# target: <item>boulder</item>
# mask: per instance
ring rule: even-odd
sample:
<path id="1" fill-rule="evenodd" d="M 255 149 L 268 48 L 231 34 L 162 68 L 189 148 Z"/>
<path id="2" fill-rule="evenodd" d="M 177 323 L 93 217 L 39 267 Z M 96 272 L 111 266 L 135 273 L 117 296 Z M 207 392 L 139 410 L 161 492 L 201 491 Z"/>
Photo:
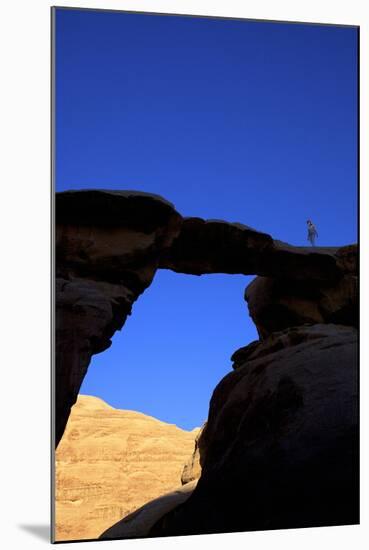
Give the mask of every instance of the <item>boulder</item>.
<path id="1" fill-rule="evenodd" d="M 359 314 L 357 264 L 356 265 L 357 252 L 356 245 L 337 250 L 335 256 L 340 267 L 342 275 L 338 280 L 329 283 L 310 279 L 300 280 L 289 277 L 285 278 L 273 277 L 256 277 L 246 288 L 245 295 L 250 315 L 257 328 L 260 338 L 265 338 L 273 332 L 293 326 L 302 325 L 306 323 L 334 323 L 357 327 Z"/>
<path id="2" fill-rule="evenodd" d="M 287 329 L 244 348 L 235 354 L 235 370 L 224 377 L 215 389 L 210 403 L 209 416 L 202 443 L 206 450 L 200 479 L 190 498 L 157 521 L 150 531 L 150 536 L 165 536 L 354 524 L 359 522 L 359 480 L 357 332 L 355 328 L 337 325 L 317 324 Z"/>

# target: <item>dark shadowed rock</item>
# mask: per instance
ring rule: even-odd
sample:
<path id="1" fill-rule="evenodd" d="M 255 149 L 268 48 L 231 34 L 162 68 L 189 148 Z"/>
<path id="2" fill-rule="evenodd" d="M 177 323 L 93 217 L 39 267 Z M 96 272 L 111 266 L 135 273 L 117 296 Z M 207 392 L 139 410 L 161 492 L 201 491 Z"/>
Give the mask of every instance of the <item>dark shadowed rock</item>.
<path id="1" fill-rule="evenodd" d="M 124 286 L 91 279 L 70 276 L 69 278 L 57 278 L 55 287 L 56 305 L 55 329 L 56 333 L 55 346 L 55 430 L 56 444 L 58 444 L 62 436 L 72 407 L 75 402 L 92 355 L 103 351 L 111 345 L 111 336 L 122 327 L 131 310 L 135 295 L 130 289 Z"/>
<path id="2" fill-rule="evenodd" d="M 358 265 L 358 250 L 356 244 L 352 244 L 350 245 L 344 246 L 338 249 L 336 253 L 338 267 L 347 274 L 357 275 L 359 266 Z"/>
<path id="3" fill-rule="evenodd" d="M 344 324 L 358 327 L 358 296 L 356 264 L 357 250 L 355 245 L 338 249 L 334 255 L 341 270 L 342 275 L 337 281 L 324 283 L 313 280 L 308 277 L 304 280 L 297 280 L 292 278 L 264 277 L 257 277 L 247 287 L 245 293 L 245 299 L 248 303 L 249 313 L 258 330 L 259 335 L 262 339 L 271 333 L 291 326 L 302 325 L 306 323 L 331 323 Z"/>
<path id="4" fill-rule="evenodd" d="M 340 268 L 337 264 L 336 252 L 339 249 L 335 247 L 296 247 L 274 239 L 273 244 L 273 248 L 269 253 L 264 253 L 261 268 L 256 274 L 298 281 L 314 281 L 318 284 L 332 283 L 338 281 L 342 274 Z"/>
<path id="5" fill-rule="evenodd" d="M 62 276 L 66 273 L 122 284 L 141 292 L 148 286 L 158 265 L 159 257 L 163 250 L 170 245 L 181 229 L 182 219 L 171 204 L 158 196 L 140 192 L 84 190 L 64 192 L 56 194 L 56 262 L 57 274 Z"/>
<path id="6" fill-rule="evenodd" d="M 257 231 L 245 225 L 216 220 L 206 220 L 199 218 L 185 218 L 180 233 L 171 246 L 161 258 L 160 267 L 183 273 L 198 275 L 212 273 L 242 273 L 246 274 L 255 273 L 263 250 L 273 248 L 273 240 L 271 236 Z"/>
<path id="7" fill-rule="evenodd" d="M 85 189 L 83 190 L 74 190 L 58 193 L 56 203 L 56 223 L 63 225 L 114 227 L 129 227 L 145 233 L 152 233 L 159 225 L 166 226 L 173 214 L 175 206 L 161 196 L 144 192 L 127 190 L 111 190 Z"/>
<path id="8" fill-rule="evenodd" d="M 178 272 L 199 275 L 208 273 L 253 274 L 264 275 L 301 280 L 311 279 L 318 282 L 337 281 L 341 275 L 341 271 L 337 264 L 337 259 L 335 255 L 337 248 L 329 248 L 295 247 L 279 241 L 274 241 L 271 236 L 239 223 L 232 223 L 216 220 L 206 220 L 199 218 L 185 218 L 179 235 L 161 257 L 160 267 L 173 270 Z"/>
<path id="9" fill-rule="evenodd" d="M 251 361 L 269 356 L 275 361 L 280 357 L 276 354 L 283 351 L 283 354 L 289 353 L 294 354 L 295 352 L 300 353 L 306 348 L 310 348 L 316 344 L 318 348 L 322 342 L 326 346 L 326 339 L 329 338 L 329 347 L 337 348 L 351 341 L 356 335 L 356 331 L 353 332 L 350 327 L 339 326 L 332 324 L 307 324 L 304 326 L 298 326 L 290 327 L 282 331 L 272 333 L 263 340 L 257 340 L 235 351 L 230 359 L 233 361 L 233 368 L 237 369 L 250 364 Z"/>
<path id="10" fill-rule="evenodd" d="M 103 351 L 111 345 L 111 338 L 115 331 L 122 328 L 135 300 L 150 285 L 158 265 L 160 255 L 178 234 L 183 219 L 168 202 L 161 198 L 143 193 L 93 190 L 89 191 L 57 193 L 56 198 L 56 272 L 55 295 L 56 318 L 55 323 L 56 334 L 55 347 L 55 405 L 56 445 L 60 441 L 72 406 L 75 402 L 92 355 Z"/>
<path id="11" fill-rule="evenodd" d="M 358 436 L 357 329 L 336 325 L 314 325 L 294 328 L 274 334 L 259 344 L 255 343 L 237 352 L 237 369 L 226 376 L 216 387 L 211 400 L 208 421 L 203 441 L 206 451 L 201 475 L 196 488 L 189 499 L 161 518 L 150 531 L 150 536 L 163 536 L 349 524 L 358 523 L 359 491 Z"/>

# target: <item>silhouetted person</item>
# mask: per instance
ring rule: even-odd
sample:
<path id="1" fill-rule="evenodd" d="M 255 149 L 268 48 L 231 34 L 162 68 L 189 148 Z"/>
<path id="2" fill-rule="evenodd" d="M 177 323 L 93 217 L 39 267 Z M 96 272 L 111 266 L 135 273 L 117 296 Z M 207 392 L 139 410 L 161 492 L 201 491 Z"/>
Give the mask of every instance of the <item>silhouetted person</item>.
<path id="1" fill-rule="evenodd" d="M 312 246 L 315 246 L 315 238 L 319 236 L 318 235 L 315 225 L 314 225 L 311 220 L 307 220 L 308 231 L 308 235 L 307 238 L 310 242 Z"/>

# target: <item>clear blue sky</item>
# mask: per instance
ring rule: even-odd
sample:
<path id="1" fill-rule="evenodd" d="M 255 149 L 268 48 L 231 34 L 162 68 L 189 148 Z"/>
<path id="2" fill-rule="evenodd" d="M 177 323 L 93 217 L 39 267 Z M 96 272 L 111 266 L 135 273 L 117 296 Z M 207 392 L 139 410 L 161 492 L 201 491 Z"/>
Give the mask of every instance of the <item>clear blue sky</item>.
<path id="1" fill-rule="evenodd" d="M 57 9 L 56 20 L 56 191 L 87 188 L 134 189 L 160 194 L 173 203 L 182 215 L 242 222 L 292 244 L 306 245 L 306 218 L 315 221 L 321 246 L 349 244 L 357 241 L 357 32 L 355 28 L 213 19 Z M 115 335 L 111 349 L 94 357 L 80 392 L 99 396 L 115 407 L 138 410 L 190 430 L 206 419 L 211 393 L 219 379 L 229 371 L 231 353 L 257 337 L 243 300 L 243 291 L 251 277 L 223 275 L 196 276 L 180 275 L 165 270 L 158 272 L 151 287 L 140 297 L 122 332 Z"/>

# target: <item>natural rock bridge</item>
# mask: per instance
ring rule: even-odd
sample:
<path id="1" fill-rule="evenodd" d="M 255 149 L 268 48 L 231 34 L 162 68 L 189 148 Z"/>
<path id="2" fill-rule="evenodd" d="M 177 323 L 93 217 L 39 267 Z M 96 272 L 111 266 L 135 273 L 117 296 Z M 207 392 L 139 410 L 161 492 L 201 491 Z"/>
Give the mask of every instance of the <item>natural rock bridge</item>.
<path id="1" fill-rule="evenodd" d="M 113 333 L 122 328 L 134 301 L 149 286 L 158 268 L 199 275 L 207 273 L 234 273 L 258 275 L 244 292 L 250 314 L 257 327 L 260 339 L 232 353 L 233 369 L 217 385 L 210 400 L 208 420 L 199 437 L 196 453 L 201 475 L 190 467 L 189 477 L 192 481 L 173 493 L 151 502 L 135 513 L 122 519 L 101 534 L 100 539 L 163 536 L 358 523 L 359 496 L 357 326 L 358 322 L 357 253 L 355 244 L 339 248 L 300 248 L 276 241 L 270 236 L 238 223 L 182 217 L 170 203 L 157 196 L 137 192 L 92 190 L 60 193 L 56 197 L 56 326 L 55 411 L 56 445 L 60 440 L 92 355 L 109 347 Z"/>
<path id="2" fill-rule="evenodd" d="M 357 326 L 357 270 L 355 245 L 337 248 L 294 247 L 275 240 L 269 235 L 238 223 L 197 218 L 183 218 L 169 202 L 158 196 L 135 191 L 84 190 L 56 193 L 56 272 L 55 294 L 56 316 L 55 414 L 56 446 L 62 437 L 72 406 L 75 402 L 92 355 L 103 351 L 110 346 L 114 332 L 122 328 L 135 300 L 150 284 L 158 268 L 196 275 L 218 273 L 257 275 L 244 294 L 261 339 L 278 330 L 307 323 L 334 323 Z"/>

